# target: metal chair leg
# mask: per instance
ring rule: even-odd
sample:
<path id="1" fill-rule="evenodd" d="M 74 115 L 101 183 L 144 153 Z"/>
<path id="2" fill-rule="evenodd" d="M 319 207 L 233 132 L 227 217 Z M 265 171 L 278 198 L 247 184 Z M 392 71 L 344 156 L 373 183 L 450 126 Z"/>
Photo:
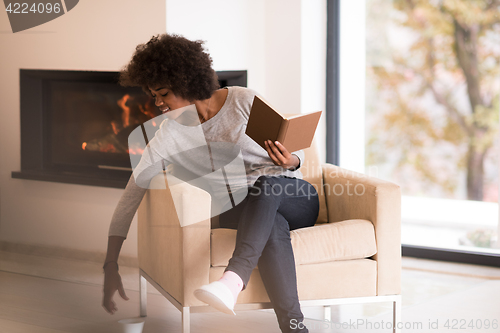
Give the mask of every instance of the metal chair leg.
<path id="1" fill-rule="evenodd" d="M 394 302 L 393 300 L 393 333 L 401 333 L 401 329 L 397 326 L 401 324 L 401 304 L 402 300 L 400 295 Z"/>
<path id="2" fill-rule="evenodd" d="M 331 322 L 332 318 L 331 305 L 326 305 L 322 308 L 324 308 L 324 317 L 323 319 L 328 322 Z"/>
<path id="3" fill-rule="evenodd" d="M 140 316 L 142 317 L 146 317 L 147 315 L 147 281 L 145 277 L 143 277 L 139 272 L 140 278 L 139 290 L 140 300 Z"/>
<path id="4" fill-rule="evenodd" d="M 182 333 L 190 333 L 190 308 L 188 307 L 183 307 L 182 310 Z"/>

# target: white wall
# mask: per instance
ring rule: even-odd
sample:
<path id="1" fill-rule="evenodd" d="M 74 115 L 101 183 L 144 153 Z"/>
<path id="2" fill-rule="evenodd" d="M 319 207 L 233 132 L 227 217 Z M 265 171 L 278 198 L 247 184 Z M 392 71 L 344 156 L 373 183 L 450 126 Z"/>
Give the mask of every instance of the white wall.
<path id="1" fill-rule="evenodd" d="M 119 70 L 130 58 L 137 44 L 148 40 L 152 35 L 166 32 L 165 0 L 149 0 L 147 5 L 137 0 L 88 0 L 79 2 L 75 8 L 57 19 L 26 31 L 12 34 L 6 11 L 0 10 L 0 109 L 1 115 L 0 132 L 0 240 L 32 245 L 59 246 L 73 249 L 105 252 L 106 248 L 107 232 L 112 214 L 123 190 L 98 187 L 16 179 L 11 179 L 11 171 L 20 171 L 19 68 L 43 69 Z M 137 240 L 135 221 L 121 253 L 136 257 Z"/>
<path id="2" fill-rule="evenodd" d="M 265 89 L 265 0 L 242 0 L 238 1 L 216 0 L 189 0 L 183 1 L 167 0 L 167 32 L 179 34 L 190 39 L 205 40 L 205 46 L 212 57 L 215 70 L 248 70 L 248 76 L 249 86 L 260 92 Z"/>
<path id="3" fill-rule="evenodd" d="M 261 94 L 274 106 L 285 113 L 304 113 L 325 109 L 326 27 L 326 0 L 187 0 L 183 1 L 167 0 L 167 32 L 180 34 L 188 38 L 206 40 L 206 46 L 212 57 L 215 70 L 248 70 L 248 86 Z M 320 128 L 318 138 L 324 138 L 324 129 Z M 189 12 L 189 20 L 182 15 Z"/>
<path id="4" fill-rule="evenodd" d="M 323 113 L 315 135 L 320 153 L 321 162 L 325 162 L 326 158 L 326 124 L 325 120 L 326 116 L 326 39 L 327 32 L 326 27 L 326 0 L 318 0 L 314 1 L 306 0 L 302 0 L 301 7 L 301 85 L 301 109 L 303 113 L 322 110 Z"/>
<path id="5" fill-rule="evenodd" d="M 307 112 L 324 109 L 324 97 L 325 83 L 324 74 L 326 42 L 326 0 L 148 0 L 147 4 L 136 0 L 123 0 L 118 3 L 112 0 L 83 0 L 69 13 L 55 20 L 25 32 L 11 34 L 6 12 L 0 12 L 0 111 L 3 117 L 0 126 L 0 241 L 52 246 L 101 252 L 105 251 L 109 221 L 123 190 L 107 188 L 15 179 L 11 179 L 11 171 L 20 171 L 19 74 L 19 68 L 107 70 L 118 70 L 127 63 L 137 44 L 146 41 L 154 34 L 165 32 L 181 34 L 188 38 L 205 40 L 216 70 L 248 70 L 249 87 L 255 89 L 279 109 L 291 112 Z M 136 256 L 137 239 L 135 218 L 121 254 Z"/>

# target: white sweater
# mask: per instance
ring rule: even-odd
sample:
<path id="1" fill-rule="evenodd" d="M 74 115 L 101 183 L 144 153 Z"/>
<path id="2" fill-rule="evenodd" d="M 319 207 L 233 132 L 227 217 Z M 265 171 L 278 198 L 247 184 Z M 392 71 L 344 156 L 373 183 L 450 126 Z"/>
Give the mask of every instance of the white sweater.
<path id="1" fill-rule="evenodd" d="M 213 189 L 214 196 L 219 198 L 228 197 L 226 184 L 229 178 L 231 192 L 235 193 L 242 189 L 252 185 L 260 176 L 265 175 L 277 176 L 282 175 L 291 177 L 302 178 L 301 172 L 287 170 L 274 164 L 264 149 L 245 134 L 247 124 L 255 92 L 251 89 L 240 87 L 228 87 L 228 93 L 225 103 L 216 115 L 199 126 L 184 126 L 173 120 L 164 120 L 155 134 L 134 170 L 114 212 L 110 225 L 108 236 L 121 236 L 126 238 L 132 220 L 142 200 L 151 179 L 162 170 L 163 166 L 172 163 L 183 167 L 191 173 L 208 179 Z M 303 151 L 292 152 L 299 157 L 301 165 L 304 158 Z M 220 173 L 213 172 L 222 168 L 225 170 L 225 177 L 220 177 Z M 212 157 L 219 152 L 225 152 L 217 160 Z M 243 172 L 247 176 L 237 177 L 238 172 Z"/>

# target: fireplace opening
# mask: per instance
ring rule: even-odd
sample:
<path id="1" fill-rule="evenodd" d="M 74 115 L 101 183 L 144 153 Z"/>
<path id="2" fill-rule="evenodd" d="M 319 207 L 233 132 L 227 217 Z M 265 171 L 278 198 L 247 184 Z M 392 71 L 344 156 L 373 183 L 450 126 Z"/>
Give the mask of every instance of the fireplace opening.
<path id="1" fill-rule="evenodd" d="M 21 69 L 21 171 L 12 172 L 12 177 L 18 178 L 102 186 L 124 188 L 132 172 L 129 154 L 142 155 L 141 147 L 128 147 L 128 136 L 139 125 L 161 114 L 154 104 L 154 100 L 137 87 L 122 87 L 117 84 L 118 72 L 33 70 Z M 218 71 L 220 87 L 236 85 L 246 86 L 246 71 Z"/>
<path id="2" fill-rule="evenodd" d="M 124 90 L 114 84 L 79 82 L 54 82 L 50 84 L 48 106 L 48 144 L 50 151 L 50 160 L 53 167 L 62 170 L 69 167 L 78 167 L 97 166 L 102 168 L 125 167 L 129 158 L 128 136 L 135 127 L 157 116 L 161 113 L 155 105 L 153 99 L 141 91 L 135 91 L 131 89 Z M 142 154 L 142 150 L 136 153 Z"/>

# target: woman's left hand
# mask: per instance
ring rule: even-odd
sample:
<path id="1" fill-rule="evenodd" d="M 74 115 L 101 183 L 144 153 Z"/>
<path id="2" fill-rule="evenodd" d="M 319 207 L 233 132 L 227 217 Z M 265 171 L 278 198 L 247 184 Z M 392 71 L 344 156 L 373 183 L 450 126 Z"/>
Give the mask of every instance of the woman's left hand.
<path id="1" fill-rule="evenodd" d="M 297 156 L 290 153 L 280 142 L 276 141 L 274 143 L 270 140 L 266 140 L 265 143 L 266 149 L 268 153 L 274 164 L 282 167 L 285 169 L 294 169 L 298 167 L 300 162 Z"/>

